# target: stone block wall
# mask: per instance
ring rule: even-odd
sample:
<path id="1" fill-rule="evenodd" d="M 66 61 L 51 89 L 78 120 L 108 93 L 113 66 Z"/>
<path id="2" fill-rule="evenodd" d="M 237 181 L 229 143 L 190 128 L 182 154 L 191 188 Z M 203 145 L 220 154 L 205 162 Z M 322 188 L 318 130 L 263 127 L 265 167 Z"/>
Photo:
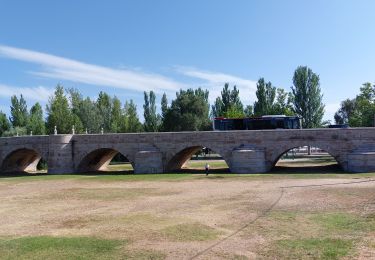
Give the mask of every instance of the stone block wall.
<path id="1" fill-rule="evenodd" d="M 3 171 L 10 167 L 14 167 L 16 160 L 9 164 L 9 155 L 14 152 L 16 154 L 23 149 L 35 151 L 39 155 L 48 161 L 49 172 L 57 174 L 70 173 L 78 171 L 79 166 L 89 154 L 104 148 L 119 152 L 129 159 L 135 169 L 135 173 L 158 173 L 168 171 L 167 165 L 171 165 L 171 160 L 182 160 L 172 165 L 183 165 L 185 158 L 190 158 L 190 154 L 175 157 L 182 151 L 194 152 L 196 147 L 207 147 L 223 156 L 229 166 L 231 171 L 241 173 L 264 172 L 270 170 L 283 153 L 292 148 L 309 145 L 323 149 L 332 155 L 345 170 L 353 172 L 360 172 L 375 171 L 375 128 L 350 128 L 348 129 L 315 129 L 236 131 L 179 132 L 175 133 L 142 133 L 91 135 L 59 135 L 5 138 L 0 138 L 0 161 Z"/>

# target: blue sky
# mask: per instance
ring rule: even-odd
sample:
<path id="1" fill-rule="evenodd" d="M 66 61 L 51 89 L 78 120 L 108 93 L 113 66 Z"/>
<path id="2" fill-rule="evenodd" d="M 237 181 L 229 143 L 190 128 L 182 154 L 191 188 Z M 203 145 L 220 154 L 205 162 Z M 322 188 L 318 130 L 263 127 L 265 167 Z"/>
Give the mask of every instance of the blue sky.
<path id="1" fill-rule="evenodd" d="M 0 109 L 9 114 L 10 95 L 23 93 L 30 107 L 37 101 L 45 105 L 58 82 L 68 88 L 77 88 L 86 96 L 95 98 L 101 89 L 123 100 L 132 99 L 137 103 L 139 114 L 143 113 L 143 91 L 155 90 L 159 102 L 163 92 L 167 93 L 169 100 L 173 99 L 179 88 L 200 87 L 209 89 L 211 101 L 218 96 L 225 82 L 239 86 L 241 99 L 245 105 L 254 103 L 256 81 L 261 77 L 289 91 L 292 84 L 293 73 L 297 66 L 306 65 L 319 75 L 326 108 L 325 119 L 331 119 L 343 99 L 354 98 L 363 82 L 374 82 L 375 64 L 375 1 L 320 0 L 308 1 L 289 0 L 281 1 L 222 0 L 202 1 L 143 0 L 131 1 L 42 1 L 0 0 Z"/>

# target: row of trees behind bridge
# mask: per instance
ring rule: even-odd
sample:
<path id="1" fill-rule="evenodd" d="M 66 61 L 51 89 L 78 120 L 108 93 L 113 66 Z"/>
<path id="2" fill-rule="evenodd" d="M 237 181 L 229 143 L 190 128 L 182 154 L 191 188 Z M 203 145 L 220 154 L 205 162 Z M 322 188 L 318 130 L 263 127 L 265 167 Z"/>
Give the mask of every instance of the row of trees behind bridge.
<path id="1" fill-rule="evenodd" d="M 324 106 L 320 87 L 319 76 L 307 67 L 300 66 L 295 71 L 293 77 L 293 85 L 290 92 L 274 86 L 270 81 L 260 78 L 257 83 L 256 100 L 253 105 L 244 106 L 240 98 L 240 93 L 236 86 L 231 87 L 225 83 L 220 95 L 211 106 L 209 102 L 209 91 L 201 88 L 195 89 L 180 90 L 169 104 L 165 93 L 161 98 L 160 113 L 157 112 L 156 97 L 154 91 L 144 92 L 144 102 L 143 107 L 144 123 L 140 121 L 135 103 L 131 99 L 123 104 L 116 96 L 112 97 L 104 92 L 100 92 L 96 101 L 84 96 L 76 89 L 64 89 L 62 85 L 57 86 L 46 107 L 46 119 L 39 103 L 34 104 L 28 111 L 27 103 L 23 96 L 12 96 L 11 101 L 10 115 L 9 120 L 4 113 L 0 112 L 0 136 L 54 134 L 55 128 L 59 134 L 71 134 L 73 125 L 76 133 L 104 133 L 176 131 L 212 130 L 212 117 L 238 117 L 282 114 L 289 115 L 298 115 L 303 119 L 303 128 L 313 128 L 322 126 L 322 120 L 324 113 Z M 343 117 L 342 122 L 348 121 L 349 116 L 341 109 L 337 114 Z M 375 94 L 372 92 L 371 97 L 374 98 Z"/>

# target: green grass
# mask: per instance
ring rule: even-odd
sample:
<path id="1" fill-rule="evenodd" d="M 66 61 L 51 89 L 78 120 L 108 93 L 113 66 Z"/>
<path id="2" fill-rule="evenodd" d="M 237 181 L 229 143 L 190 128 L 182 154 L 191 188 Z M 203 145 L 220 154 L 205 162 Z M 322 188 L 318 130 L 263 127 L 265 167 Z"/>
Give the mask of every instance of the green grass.
<path id="1" fill-rule="evenodd" d="M 187 162 L 187 167 L 197 168 L 201 168 L 204 169 L 207 162 L 209 164 L 211 169 L 216 168 L 228 168 L 228 166 L 224 160 L 216 161 L 196 160 L 191 160 Z"/>
<path id="2" fill-rule="evenodd" d="M 127 164 L 112 164 L 108 165 L 108 170 L 111 171 L 132 171 L 134 170 L 131 164 L 129 163 L 125 163 Z"/>
<path id="3" fill-rule="evenodd" d="M 94 181 L 145 181 L 182 180 L 187 179 L 194 178 L 194 175 L 190 174 L 175 173 L 169 174 L 124 174 L 113 172 L 105 172 L 103 173 L 97 173 L 75 174 L 68 173 L 66 174 L 52 175 L 48 174 L 38 175 L 7 176 L 0 177 L 0 181 L 37 181 L 50 180 L 54 181 L 59 180 L 73 180 Z"/>
<path id="4" fill-rule="evenodd" d="M 322 239 L 316 238 L 308 238 L 310 239 L 305 239 L 289 240 L 285 239 L 276 241 L 276 245 L 273 249 L 272 255 L 277 256 L 276 259 L 329 259 L 331 260 L 338 259 L 344 256 L 348 255 L 354 246 L 354 244 L 352 240 L 326 238 Z"/>
<path id="5" fill-rule="evenodd" d="M 272 211 L 260 224 L 256 230 L 262 234 L 266 234 L 274 240 L 267 248 L 265 248 L 262 254 L 271 259 L 338 259 L 344 256 L 352 256 L 356 254 L 356 244 L 360 242 L 363 238 L 375 231 L 375 214 L 364 216 L 358 214 L 346 212 L 329 212 L 319 213 L 291 211 Z"/>
<path id="6" fill-rule="evenodd" d="M 164 255 L 158 252 L 150 251 L 131 251 L 125 248 L 128 244 L 128 241 L 117 240 L 101 239 L 89 237 L 60 237 L 41 236 L 37 237 L 25 237 L 8 240 L 0 240 L 0 259 L 83 259 L 165 259 Z"/>
<path id="7" fill-rule="evenodd" d="M 324 233 L 329 234 L 343 235 L 344 234 L 359 234 L 363 232 L 368 232 L 375 231 L 375 216 L 371 216 L 365 217 L 353 214 L 345 213 L 320 213 L 311 215 L 310 219 L 319 225 L 320 225 Z"/>
<path id="8" fill-rule="evenodd" d="M 216 239 L 221 233 L 215 229 L 205 225 L 198 223 L 187 223 L 185 224 L 180 224 L 167 227 L 161 230 L 163 235 L 170 240 L 175 241 L 203 241 Z"/>
<path id="9" fill-rule="evenodd" d="M 71 180 L 92 181 L 125 181 L 129 182 L 134 181 L 176 181 L 195 180 L 206 179 L 213 180 L 217 179 L 222 180 L 230 180 L 234 178 L 248 181 L 255 180 L 295 179 L 324 179 L 331 178 L 339 179 L 370 178 L 375 178 L 375 173 L 357 173 L 353 174 L 347 173 L 337 173 L 331 172 L 323 173 L 287 172 L 266 173 L 254 174 L 216 173 L 213 169 L 208 176 L 204 176 L 204 172 L 192 174 L 193 173 L 174 173 L 152 174 L 121 174 L 114 172 L 98 173 L 76 174 L 69 174 L 51 175 L 47 174 L 37 175 L 7 176 L 0 176 L 0 182 L 18 182 L 41 181 Z"/>

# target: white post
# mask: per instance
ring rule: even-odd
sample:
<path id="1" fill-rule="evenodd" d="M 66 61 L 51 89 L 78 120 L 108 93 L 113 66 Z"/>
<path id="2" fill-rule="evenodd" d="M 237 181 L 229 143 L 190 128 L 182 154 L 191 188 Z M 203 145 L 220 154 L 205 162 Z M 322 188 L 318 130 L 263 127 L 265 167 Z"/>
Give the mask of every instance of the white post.
<path id="1" fill-rule="evenodd" d="M 57 135 L 57 126 L 54 126 L 54 135 Z"/>
<path id="2" fill-rule="evenodd" d="M 74 136 L 75 132 L 75 126 L 73 124 L 72 129 L 72 133 Z"/>
<path id="3" fill-rule="evenodd" d="M 101 130 L 101 134 L 104 134 L 104 130 L 102 126 Z"/>
<path id="4" fill-rule="evenodd" d="M 34 135 L 33 134 L 32 130 L 31 132 L 30 130 L 30 136 Z"/>

